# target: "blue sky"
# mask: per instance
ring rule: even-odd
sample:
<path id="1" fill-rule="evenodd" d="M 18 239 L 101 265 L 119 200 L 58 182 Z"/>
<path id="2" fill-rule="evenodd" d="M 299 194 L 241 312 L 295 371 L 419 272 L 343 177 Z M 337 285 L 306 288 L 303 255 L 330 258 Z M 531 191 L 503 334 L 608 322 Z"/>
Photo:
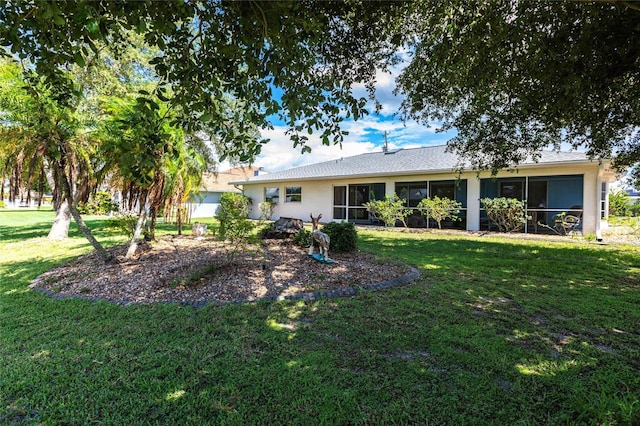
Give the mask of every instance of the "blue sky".
<path id="1" fill-rule="evenodd" d="M 263 137 L 269 138 L 270 142 L 263 147 L 261 155 L 256 159 L 254 165 L 271 172 L 370 152 L 381 151 L 384 143 L 384 132 L 386 131 L 390 149 L 411 148 L 444 144 L 456 133 L 436 133 L 437 125 L 427 126 L 413 122 L 403 122 L 393 115 L 398 112 L 402 98 L 393 94 L 396 76 L 401 68 L 394 68 L 391 73 L 379 72 L 377 76 L 376 95 L 383 108 L 379 114 L 375 114 L 375 106 L 372 101 L 367 105 L 367 109 L 374 112 L 357 121 L 347 120 L 343 123 L 343 129 L 350 133 L 344 137 L 341 150 L 340 145 L 323 146 L 317 134 L 310 135 L 308 145 L 313 149 L 311 153 L 301 154 L 299 149 L 294 149 L 291 141 L 285 133 L 287 127 L 274 123 L 274 129 L 262 131 Z M 364 87 L 356 87 L 356 94 L 367 98 L 367 94 Z"/>
<path id="2" fill-rule="evenodd" d="M 394 94 L 396 76 L 400 73 L 404 66 L 402 63 L 392 69 L 390 73 L 378 72 L 377 76 L 376 93 L 377 100 L 383 105 L 379 114 L 375 114 L 375 103 L 371 100 L 366 107 L 372 112 L 358 121 L 346 120 L 341 127 L 350 133 L 344 137 L 342 148 L 338 145 L 324 146 L 318 134 L 309 135 L 308 145 L 313 149 L 311 153 L 301 154 L 299 148 L 293 149 L 293 143 L 286 134 L 287 127 L 274 122 L 274 129 L 261 131 L 262 136 L 271 140 L 263 147 L 261 155 L 254 161 L 254 166 L 263 167 L 268 173 L 315 163 L 371 152 L 381 151 L 384 144 L 384 132 L 386 131 L 390 149 L 422 147 L 426 146 L 443 145 L 456 134 L 454 130 L 446 133 L 437 133 L 439 123 L 433 123 L 429 126 L 412 121 L 404 122 L 395 116 L 398 111 L 403 98 Z M 363 86 L 355 88 L 355 95 L 367 98 L 367 90 Z M 563 146 L 562 150 L 571 150 L 569 146 Z M 405 55 L 405 60 L 410 59 Z"/>

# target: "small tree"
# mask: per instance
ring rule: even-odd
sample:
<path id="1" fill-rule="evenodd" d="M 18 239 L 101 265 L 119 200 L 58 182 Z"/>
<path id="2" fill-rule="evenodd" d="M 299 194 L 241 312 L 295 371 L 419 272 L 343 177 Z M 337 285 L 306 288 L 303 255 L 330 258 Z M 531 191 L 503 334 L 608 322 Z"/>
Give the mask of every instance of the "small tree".
<path id="1" fill-rule="evenodd" d="M 221 240 L 225 240 L 229 242 L 229 249 L 227 253 L 229 262 L 232 262 L 236 254 L 246 250 L 254 230 L 254 225 L 248 218 L 250 199 L 241 194 L 233 193 L 226 193 L 221 196 L 220 203 L 220 210 L 218 215 L 218 219 L 220 223 L 219 232 L 219 236 Z"/>
<path id="2" fill-rule="evenodd" d="M 384 200 L 373 200 L 363 204 L 365 208 L 376 218 L 383 221 L 387 227 L 390 226 L 395 226 L 396 222 L 399 221 L 403 223 L 404 227 L 407 227 L 405 219 L 414 212 L 410 208 L 406 208 L 405 201 L 399 197 L 395 194 L 386 194 Z"/>
<path id="3" fill-rule="evenodd" d="M 272 219 L 271 218 L 277 205 L 277 204 L 271 201 L 267 200 L 268 201 L 261 202 L 259 206 L 261 213 L 261 218 L 268 221 Z"/>
<path id="4" fill-rule="evenodd" d="M 484 198 L 480 200 L 486 212 L 488 218 L 498 226 L 499 231 L 504 232 L 514 232 L 519 230 L 526 224 L 527 218 L 525 211 L 525 203 L 514 198 L 509 198 L 502 197 L 498 198 Z"/>
<path id="5" fill-rule="evenodd" d="M 437 224 L 439 229 L 443 228 L 440 223 L 444 220 L 450 219 L 454 221 L 459 220 L 458 215 L 460 211 L 461 203 L 445 197 L 441 198 L 437 196 L 433 196 L 435 197 L 422 199 L 417 207 L 422 215 L 423 215 L 429 219 L 433 219 Z"/>

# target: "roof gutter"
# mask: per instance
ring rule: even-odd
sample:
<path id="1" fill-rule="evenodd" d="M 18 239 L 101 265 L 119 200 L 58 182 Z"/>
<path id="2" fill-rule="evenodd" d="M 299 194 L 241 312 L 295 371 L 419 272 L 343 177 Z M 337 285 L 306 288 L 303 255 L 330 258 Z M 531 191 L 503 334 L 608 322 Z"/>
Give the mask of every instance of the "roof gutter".
<path id="1" fill-rule="evenodd" d="M 313 181 L 343 179 L 353 179 L 373 177 L 381 177 L 403 175 L 401 176 L 431 174 L 454 173 L 459 172 L 454 169 L 432 169 L 430 170 L 396 171 L 392 172 L 376 173 L 345 174 L 328 176 L 294 177 L 287 177 L 272 179 L 252 179 L 240 181 L 234 181 L 229 183 L 237 187 L 237 185 L 254 184 L 280 183 L 287 182 Z M 540 163 L 530 163 L 519 165 L 514 169 L 523 169 L 547 167 L 561 165 L 574 164 L 576 165 L 594 163 L 596 160 L 582 160 L 574 161 L 559 161 Z M 463 173 L 477 173 L 473 170 L 463 170 Z M 507 171 L 506 168 L 500 171 Z"/>

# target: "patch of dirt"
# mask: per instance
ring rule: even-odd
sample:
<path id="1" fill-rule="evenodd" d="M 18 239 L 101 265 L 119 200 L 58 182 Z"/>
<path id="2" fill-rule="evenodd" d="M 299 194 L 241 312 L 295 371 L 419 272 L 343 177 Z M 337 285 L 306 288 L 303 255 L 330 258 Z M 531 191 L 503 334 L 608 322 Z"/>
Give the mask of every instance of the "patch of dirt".
<path id="1" fill-rule="evenodd" d="M 190 236 L 174 236 L 160 239 L 150 244 L 141 243 L 134 259 L 124 260 L 127 245 L 113 247 L 108 250 L 119 262 L 106 265 L 93 253 L 82 256 L 44 273 L 31 283 L 32 287 L 58 297 L 80 297 L 95 300 L 107 300 L 119 304 L 165 302 L 173 302 L 196 305 L 212 302 L 234 302 L 281 298 L 303 293 L 354 288 L 395 279 L 403 276 L 410 271 L 410 266 L 382 261 L 373 254 L 362 252 L 329 254 L 335 263 L 323 264 L 309 257 L 307 248 L 298 247 L 289 240 L 265 240 L 263 246 L 254 246 L 248 251 L 237 253 L 231 259 L 224 244 L 211 238 L 195 239 Z"/>

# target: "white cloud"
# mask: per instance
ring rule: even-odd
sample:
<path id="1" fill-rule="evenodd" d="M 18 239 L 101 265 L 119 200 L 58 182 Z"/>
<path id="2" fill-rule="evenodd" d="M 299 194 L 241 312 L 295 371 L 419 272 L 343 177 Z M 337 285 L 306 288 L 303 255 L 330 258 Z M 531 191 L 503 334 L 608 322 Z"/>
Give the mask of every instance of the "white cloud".
<path id="1" fill-rule="evenodd" d="M 322 144 L 319 134 L 308 135 L 309 139 L 308 146 L 312 149 L 311 153 L 301 154 L 299 148 L 293 148 L 293 143 L 286 134 L 286 126 L 276 126 L 271 130 L 262 131 L 262 136 L 270 139 L 255 162 L 256 166 L 264 167 L 268 171 L 273 172 L 285 169 L 381 150 L 384 142 L 384 132 L 387 132 L 388 145 L 391 149 L 420 147 L 445 144 L 453 135 L 436 133 L 434 127 L 428 127 L 415 122 L 404 123 L 381 116 L 372 115 L 357 121 L 346 121 L 342 127 L 350 133 L 345 136 L 341 147 L 337 145 L 326 146 Z"/>
<path id="2" fill-rule="evenodd" d="M 356 155 L 376 150 L 376 146 L 372 142 L 368 142 L 361 140 L 348 140 L 346 137 L 341 147 L 338 145 L 327 146 L 322 144 L 319 135 L 315 134 L 309 136 L 308 146 L 312 149 L 311 153 L 301 154 L 300 148 L 294 148 L 293 143 L 285 133 L 286 127 L 276 127 L 272 130 L 262 131 L 263 137 L 269 138 L 270 142 L 264 146 L 260 155 L 254 165 L 263 167 L 268 171 L 272 172 L 319 162 L 328 161 L 334 159 Z"/>
<path id="3" fill-rule="evenodd" d="M 362 117 L 359 121 L 348 120 L 342 123 L 342 129 L 350 133 L 344 137 L 341 149 L 338 145 L 326 146 L 322 144 L 318 134 L 308 135 L 309 139 L 308 146 L 312 149 L 311 153 L 301 154 L 299 148 L 293 148 L 293 143 L 286 134 L 286 126 L 274 125 L 274 129 L 261 131 L 262 136 L 271 140 L 264 147 L 254 164 L 272 172 L 314 163 L 381 150 L 384 143 L 384 135 L 386 130 L 390 149 L 409 148 L 444 144 L 454 135 L 437 133 L 438 124 L 434 123 L 429 127 L 413 121 L 404 123 L 395 115 L 399 110 L 403 97 L 394 94 L 395 80 L 405 66 L 406 61 L 385 72 L 379 70 L 376 76 L 376 97 L 382 105 L 381 113 L 375 114 L 375 101 L 368 101 L 366 108 L 370 111 L 370 115 Z M 359 97 L 369 97 L 364 85 L 354 87 L 354 94 Z M 406 52 L 399 52 L 403 58 L 407 58 Z"/>

